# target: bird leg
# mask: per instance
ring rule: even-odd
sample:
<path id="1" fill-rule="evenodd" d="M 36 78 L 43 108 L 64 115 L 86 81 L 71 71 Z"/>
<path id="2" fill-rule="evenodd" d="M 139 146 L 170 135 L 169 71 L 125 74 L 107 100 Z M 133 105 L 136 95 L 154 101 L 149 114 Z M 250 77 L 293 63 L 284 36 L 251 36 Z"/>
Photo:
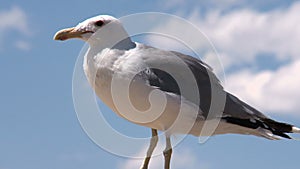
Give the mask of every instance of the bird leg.
<path id="1" fill-rule="evenodd" d="M 171 141 L 169 136 L 166 136 L 166 147 L 163 153 L 164 154 L 165 164 L 164 168 L 166 169 L 170 169 L 170 163 L 172 152 L 172 148 Z"/>
<path id="2" fill-rule="evenodd" d="M 150 143 L 150 145 L 147 151 L 147 155 L 144 160 L 143 165 L 141 169 L 148 169 L 148 165 L 151 158 L 153 152 L 157 144 L 158 140 L 157 131 L 156 129 L 152 129 L 152 137 Z"/>

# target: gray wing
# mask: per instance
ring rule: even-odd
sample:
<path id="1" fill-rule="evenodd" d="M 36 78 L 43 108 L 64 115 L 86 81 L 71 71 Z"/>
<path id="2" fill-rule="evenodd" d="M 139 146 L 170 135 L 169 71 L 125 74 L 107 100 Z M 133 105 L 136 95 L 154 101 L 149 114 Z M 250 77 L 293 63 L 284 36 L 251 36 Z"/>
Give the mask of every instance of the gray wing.
<path id="1" fill-rule="evenodd" d="M 271 131 L 275 134 L 284 137 L 288 138 L 290 137 L 284 133 L 287 132 L 291 132 L 292 126 L 288 124 L 277 122 L 267 117 L 263 114 L 254 108 L 250 106 L 233 95 L 225 91 L 221 85 L 219 81 L 212 71 L 212 69 L 205 63 L 198 59 L 178 52 L 170 51 L 172 55 L 175 55 L 184 61 L 188 66 L 192 72 L 197 82 L 200 99 L 199 103 L 193 103 L 200 106 L 199 107 L 202 112 L 201 115 L 207 118 L 210 107 L 213 100 L 211 100 L 212 96 L 211 91 L 212 84 L 226 94 L 226 100 L 224 109 L 223 114 L 221 118 L 227 122 L 230 123 L 254 129 L 261 127 Z M 150 85 L 163 91 L 181 95 L 188 100 L 190 96 L 182 95 L 178 86 L 175 79 L 171 75 L 166 72 L 159 69 L 149 68 L 142 74 L 146 78 Z M 180 72 L 180 67 L 178 69 Z M 192 102 L 194 100 L 189 100 Z"/>

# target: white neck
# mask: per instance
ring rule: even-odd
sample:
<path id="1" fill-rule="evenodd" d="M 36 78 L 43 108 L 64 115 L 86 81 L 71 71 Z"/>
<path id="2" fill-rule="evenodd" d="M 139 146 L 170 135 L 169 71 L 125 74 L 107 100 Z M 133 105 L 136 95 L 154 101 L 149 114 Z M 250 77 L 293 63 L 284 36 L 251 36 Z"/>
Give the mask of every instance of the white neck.
<path id="1" fill-rule="evenodd" d="M 101 54 L 103 50 L 108 49 L 125 50 L 129 50 L 136 47 L 136 43 L 132 42 L 129 36 L 121 24 L 122 23 L 116 22 L 111 22 L 100 29 L 92 36 L 89 38 L 87 42 L 88 42 L 90 47 L 87 52 L 84 58 L 84 69 L 86 74 L 92 82 L 95 77 L 97 70 L 97 66 L 95 65 L 95 56 Z M 93 86 L 93 82 L 91 85 Z M 99 59 L 97 56 L 96 58 Z"/>

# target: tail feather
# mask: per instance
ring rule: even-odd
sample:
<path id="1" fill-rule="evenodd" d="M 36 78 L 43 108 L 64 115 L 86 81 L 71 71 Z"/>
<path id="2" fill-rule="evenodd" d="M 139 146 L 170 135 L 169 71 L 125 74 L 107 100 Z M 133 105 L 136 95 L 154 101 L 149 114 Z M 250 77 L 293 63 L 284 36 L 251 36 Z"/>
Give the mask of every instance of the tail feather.
<path id="1" fill-rule="evenodd" d="M 227 93 L 226 102 L 222 119 L 229 123 L 251 129 L 256 130 L 254 131 L 258 132 L 253 134 L 256 135 L 264 137 L 270 139 L 279 139 L 281 138 L 294 139 L 287 134 L 289 133 L 300 133 L 300 128 L 296 127 L 293 125 L 286 123 L 278 122 L 264 115 L 264 114 L 247 104 L 236 97 L 229 93 Z"/>
<path id="2" fill-rule="evenodd" d="M 290 137 L 292 136 L 287 135 L 287 133 L 300 133 L 300 128 L 294 126 L 286 123 L 277 122 L 277 121 L 270 119 L 264 119 L 263 122 L 269 126 L 270 126 L 270 130 L 271 130 L 273 134 L 284 138 L 292 139 L 296 140 L 297 139 Z"/>
<path id="3" fill-rule="evenodd" d="M 270 127 L 275 131 L 283 133 L 291 133 L 292 131 L 293 126 L 289 124 L 280 122 L 278 122 L 274 120 L 267 118 L 266 119 L 262 119 L 263 123 L 264 123 Z"/>
<path id="4" fill-rule="evenodd" d="M 289 139 L 293 139 L 293 138 L 286 134 L 289 133 L 295 133 L 296 131 L 300 132 L 300 129 L 289 124 L 275 121 L 276 120 L 268 119 L 263 119 L 263 123 L 264 123 L 270 127 L 269 131 L 270 130 L 271 130 L 273 134 L 281 137 Z"/>
<path id="5" fill-rule="evenodd" d="M 293 126 L 292 129 L 292 133 L 300 133 L 300 128 Z"/>
<path id="6" fill-rule="evenodd" d="M 282 138 L 293 139 L 292 137 L 287 134 L 289 133 L 300 133 L 300 128 L 294 126 L 286 123 L 278 122 L 274 120 L 268 118 L 252 120 L 250 119 L 241 119 L 230 117 L 223 117 L 222 119 L 229 123 L 253 129 L 259 132 L 258 133 L 254 135 L 258 135 L 269 139 L 276 140 Z"/>

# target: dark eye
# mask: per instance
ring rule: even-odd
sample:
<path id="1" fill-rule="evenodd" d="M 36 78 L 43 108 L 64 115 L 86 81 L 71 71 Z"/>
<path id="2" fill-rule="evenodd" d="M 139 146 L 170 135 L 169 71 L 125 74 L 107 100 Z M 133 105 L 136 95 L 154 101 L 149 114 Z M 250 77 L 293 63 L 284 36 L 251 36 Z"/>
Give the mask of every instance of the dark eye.
<path id="1" fill-rule="evenodd" d="M 104 23 L 104 22 L 100 20 L 98 21 L 96 21 L 95 24 L 96 26 L 100 27 L 105 24 Z"/>

